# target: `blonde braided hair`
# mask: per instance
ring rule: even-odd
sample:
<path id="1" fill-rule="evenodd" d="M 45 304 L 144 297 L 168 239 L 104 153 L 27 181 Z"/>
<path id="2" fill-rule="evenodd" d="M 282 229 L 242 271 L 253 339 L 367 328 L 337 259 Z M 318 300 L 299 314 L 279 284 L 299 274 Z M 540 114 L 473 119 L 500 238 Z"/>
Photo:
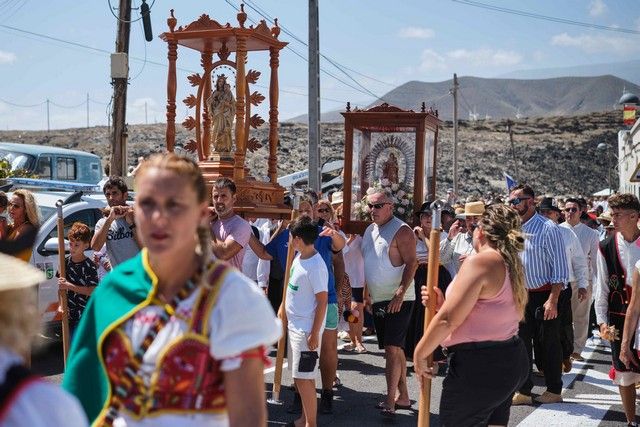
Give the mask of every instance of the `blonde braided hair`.
<path id="1" fill-rule="evenodd" d="M 188 180 L 189 184 L 195 192 L 199 204 L 208 200 L 208 193 L 202 173 L 198 165 L 192 159 L 172 153 L 166 154 L 156 154 L 145 160 L 141 165 L 136 174 L 135 179 L 137 181 L 150 169 L 155 168 L 172 172 L 179 176 Z M 213 257 L 211 245 L 211 232 L 208 226 L 202 224 L 197 227 L 197 241 L 196 254 L 201 258 L 201 266 L 202 272 L 200 285 L 209 287 L 208 275 L 206 274 L 206 270 Z"/>
<path id="2" fill-rule="evenodd" d="M 521 318 L 523 317 L 528 295 L 525 284 L 524 268 L 519 253 L 524 250 L 525 237 L 521 229 L 521 219 L 515 210 L 505 205 L 497 204 L 488 206 L 478 222 L 478 226 L 483 230 L 484 235 L 490 246 L 496 249 L 500 254 L 507 265 L 513 292 L 514 301 Z"/>

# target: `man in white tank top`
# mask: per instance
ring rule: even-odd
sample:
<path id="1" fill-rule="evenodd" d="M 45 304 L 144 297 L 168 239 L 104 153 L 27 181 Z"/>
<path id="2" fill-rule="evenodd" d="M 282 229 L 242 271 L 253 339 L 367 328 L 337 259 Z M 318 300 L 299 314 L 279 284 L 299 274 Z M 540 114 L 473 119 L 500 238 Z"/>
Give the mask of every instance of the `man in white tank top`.
<path id="1" fill-rule="evenodd" d="M 393 215 L 393 204 L 391 195 L 381 189 L 367 197 L 373 223 L 366 230 L 363 237 L 362 248 L 365 270 L 365 279 L 373 301 L 374 320 L 380 349 L 384 348 L 386 359 L 385 373 L 387 384 L 387 395 L 385 401 L 379 403 L 378 408 L 382 410 L 383 415 L 389 416 L 394 414 L 396 408 L 405 408 L 410 405 L 406 377 L 406 360 L 403 349 L 415 297 L 413 279 L 417 265 L 415 236 L 411 228 Z"/>

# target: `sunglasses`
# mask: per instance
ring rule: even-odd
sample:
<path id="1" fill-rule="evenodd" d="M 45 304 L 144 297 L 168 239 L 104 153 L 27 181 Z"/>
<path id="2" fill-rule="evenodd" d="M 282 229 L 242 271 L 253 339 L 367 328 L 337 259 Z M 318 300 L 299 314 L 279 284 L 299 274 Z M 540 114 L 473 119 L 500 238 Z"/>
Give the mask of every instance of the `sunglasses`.
<path id="1" fill-rule="evenodd" d="M 517 197 L 508 201 L 509 204 L 514 205 L 514 206 L 520 204 L 523 200 L 527 200 L 532 198 L 530 197 Z"/>
<path id="2" fill-rule="evenodd" d="M 377 203 L 375 204 L 367 204 L 368 208 L 371 209 L 380 209 L 384 206 L 390 203 Z"/>
<path id="3" fill-rule="evenodd" d="M 330 209 L 324 208 L 320 209 L 317 209 L 317 212 L 322 213 L 329 213 L 330 211 Z"/>
<path id="4" fill-rule="evenodd" d="M 570 207 L 572 208 L 565 208 L 564 210 L 565 212 L 569 212 L 573 213 L 578 211 L 578 209 L 574 207 Z"/>

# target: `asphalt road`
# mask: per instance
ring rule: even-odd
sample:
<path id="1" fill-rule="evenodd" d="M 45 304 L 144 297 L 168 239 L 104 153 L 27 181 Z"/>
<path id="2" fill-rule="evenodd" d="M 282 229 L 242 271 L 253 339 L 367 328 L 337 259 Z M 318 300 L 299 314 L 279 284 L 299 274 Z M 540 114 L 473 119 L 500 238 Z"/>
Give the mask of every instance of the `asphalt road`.
<path id="1" fill-rule="evenodd" d="M 550 405 L 513 407 L 509 425 L 529 427 L 614 426 L 624 425 L 624 417 L 617 389 L 608 378 L 610 363 L 610 354 L 608 346 L 596 339 L 588 342 L 588 347 L 582 355 L 587 359 L 582 363 L 575 363 L 571 372 L 564 375 L 563 403 Z M 384 419 L 374 405 L 382 399 L 386 389 L 384 374 L 384 355 L 373 338 L 368 336 L 366 345 L 370 353 L 362 354 L 340 351 L 339 360 L 339 374 L 343 386 L 335 391 L 334 410 L 331 415 L 318 415 L 319 426 L 343 427 L 360 426 L 415 426 L 417 422 L 417 412 L 418 386 L 409 363 L 409 384 L 411 397 L 414 402 L 412 410 L 398 410 L 393 420 Z M 38 353 L 34 353 L 32 366 L 34 370 L 54 382 L 61 382 L 63 369 L 61 344 L 56 341 L 49 341 Z M 268 403 L 269 426 L 281 426 L 298 416 L 286 413 L 285 406 Z M 439 426 L 438 411 L 442 380 L 441 376 L 433 381 L 432 391 L 431 426 Z M 290 372 L 285 368 L 283 375 L 283 386 L 280 398 L 287 403 L 292 400 L 292 392 L 287 388 L 291 383 Z M 273 379 L 273 368 L 268 368 L 265 375 L 267 397 L 269 397 Z M 534 393 L 544 392 L 543 379 L 537 377 Z"/>

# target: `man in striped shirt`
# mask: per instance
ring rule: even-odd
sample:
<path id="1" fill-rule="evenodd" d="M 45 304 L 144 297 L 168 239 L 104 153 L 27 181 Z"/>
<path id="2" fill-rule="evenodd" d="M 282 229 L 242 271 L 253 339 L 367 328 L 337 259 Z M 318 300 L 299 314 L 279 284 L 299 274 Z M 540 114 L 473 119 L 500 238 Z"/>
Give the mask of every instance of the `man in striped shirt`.
<path id="1" fill-rule="evenodd" d="M 535 356 L 543 358 L 544 374 L 547 390 L 535 399 L 535 403 L 556 403 L 562 401 L 562 351 L 560 337 L 561 324 L 558 315 L 559 300 L 562 290 L 568 282 L 569 278 L 568 266 L 563 238 L 557 225 L 536 212 L 535 203 L 535 194 L 532 188 L 526 185 L 517 187 L 510 193 L 509 202 L 521 217 L 523 231 L 526 235 L 525 248 L 521 256 L 525 272 L 526 285 L 529 291 L 529 296 L 524 319 L 520 326 L 519 335 L 527 348 L 531 367 L 533 362 L 532 355 L 532 340 L 542 339 L 542 353 Z M 533 383 L 530 372 L 528 380 L 513 397 L 512 405 L 533 404 L 531 394 Z"/>

